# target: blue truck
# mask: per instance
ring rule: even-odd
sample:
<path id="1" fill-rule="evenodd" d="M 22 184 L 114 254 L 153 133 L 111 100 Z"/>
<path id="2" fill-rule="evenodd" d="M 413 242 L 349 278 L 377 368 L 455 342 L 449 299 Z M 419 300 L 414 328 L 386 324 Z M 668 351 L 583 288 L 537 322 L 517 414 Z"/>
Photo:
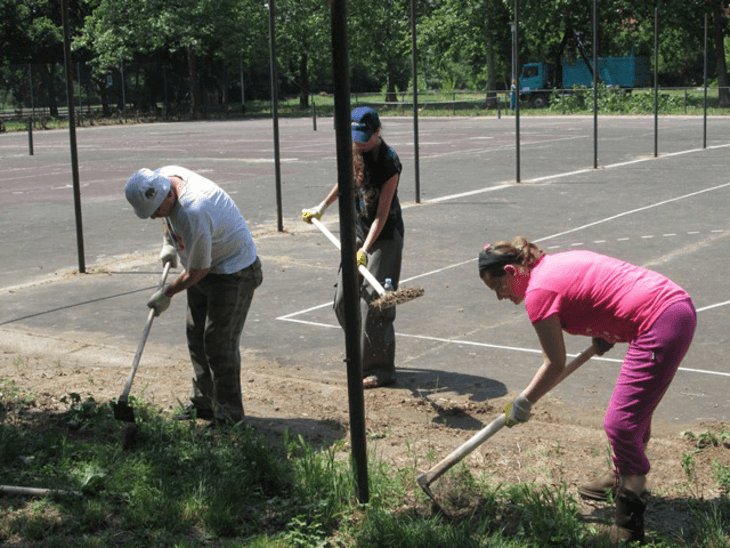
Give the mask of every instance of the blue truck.
<path id="1" fill-rule="evenodd" d="M 563 93 L 576 87 L 593 87 L 593 66 L 592 59 L 580 57 L 573 61 L 561 60 L 560 65 L 544 62 L 523 64 L 519 80 L 521 100 L 529 102 L 534 108 L 543 108 L 548 104 L 552 93 L 557 92 Z M 633 56 L 626 57 L 601 57 L 597 58 L 598 80 L 608 86 L 633 89 L 632 88 L 651 86 L 651 74 L 649 57 Z"/>

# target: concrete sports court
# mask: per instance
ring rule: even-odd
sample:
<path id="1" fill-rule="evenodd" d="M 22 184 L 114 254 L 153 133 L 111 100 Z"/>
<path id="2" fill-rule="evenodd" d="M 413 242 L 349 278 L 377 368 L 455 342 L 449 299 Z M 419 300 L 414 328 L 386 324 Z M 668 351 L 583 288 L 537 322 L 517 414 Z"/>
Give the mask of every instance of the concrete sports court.
<path id="1" fill-rule="evenodd" d="M 729 118 L 709 118 L 705 145 L 702 117 L 669 117 L 658 119 L 658 157 L 654 157 L 654 117 L 599 117 L 597 169 L 593 169 L 593 117 L 520 117 L 520 184 L 515 183 L 515 118 L 419 118 L 420 204 L 415 203 L 413 124 L 410 118 L 383 116 L 384 137 L 405 164 L 398 193 L 403 205 L 406 236 L 401 286 L 420 285 L 426 295 L 399 307 L 396 321 L 399 386 L 421 386 L 433 391 L 458 392 L 479 401 L 523 389 L 540 363 L 539 343 L 522 307 L 497 300 L 478 279 L 476 257 L 484 243 L 524 235 L 552 252 L 576 248 L 591 249 L 659 271 L 689 290 L 698 311 L 698 329 L 692 346 L 657 414 L 662 420 L 684 422 L 708 418 L 727 419 L 730 409 L 730 237 Z M 6 340 L 23 331 L 54 333 L 59 339 L 78 333 L 109 346 L 135 347 L 146 313 L 145 303 L 159 277 L 160 228 L 155 221 L 139 221 L 122 195 L 125 181 L 138 168 L 178 164 L 207 175 L 233 196 L 254 232 L 266 279 L 254 298 L 241 345 L 282 364 L 328 370 L 343 370 L 344 339 L 331 307 L 340 253 L 318 230 L 299 221 L 300 209 L 318 204 L 336 179 L 335 140 L 332 119 L 301 119 L 279 120 L 284 231 L 278 234 L 272 120 L 170 123 L 81 128 L 77 130 L 86 275 L 74 275 L 78 262 L 68 131 L 34 132 L 34 154 L 29 156 L 27 133 L 0 134 L 0 226 L 3 236 L 0 278 L 0 337 Z M 619 345 L 604 357 L 593 359 L 555 391 L 573 403 L 602 406 L 608 401 L 626 345 Z M 148 344 L 184 348 L 184 299 L 180 298 L 157 320 Z M 569 353 L 577 354 L 590 344 L 590 339 L 566 336 Z M 334 206 L 322 220 L 338 234 L 337 214 Z M 109 361 L 111 367 L 129 368 L 129 361 Z"/>

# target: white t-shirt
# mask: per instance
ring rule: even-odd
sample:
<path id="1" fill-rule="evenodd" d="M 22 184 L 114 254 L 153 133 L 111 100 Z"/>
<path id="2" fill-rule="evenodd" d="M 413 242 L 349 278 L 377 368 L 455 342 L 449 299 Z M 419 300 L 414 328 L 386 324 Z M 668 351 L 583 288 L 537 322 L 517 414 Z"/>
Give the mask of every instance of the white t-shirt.
<path id="1" fill-rule="evenodd" d="M 177 166 L 166 166 L 155 170 L 165 176 L 176 176 L 183 180 L 184 184 L 176 205 L 166 220 L 172 240 L 176 248 L 182 264 L 187 269 L 208 269 L 215 274 L 229 274 L 237 272 L 251 265 L 257 257 L 256 248 L 246 222 L 235 203 L 225 191 L 208 179 L 185 168 Z"/>

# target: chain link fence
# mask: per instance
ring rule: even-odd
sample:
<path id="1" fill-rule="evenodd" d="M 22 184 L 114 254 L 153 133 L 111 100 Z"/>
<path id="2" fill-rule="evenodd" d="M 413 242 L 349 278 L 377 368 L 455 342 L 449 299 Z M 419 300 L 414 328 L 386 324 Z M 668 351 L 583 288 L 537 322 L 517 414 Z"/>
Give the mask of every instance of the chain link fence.
<path id="1" fill-rule="evenodd" d="M 192 86 L 188 74 L 159 63 L 126 64 L 101 75 L 95 74 L 89 65 L 79 62 L 72 65 L 76 121 L 79 126 L 101 119 L 113 120 L 182 119 L 240 116 L 245 113 L 271 116 L 270 85 L 261 75 L 246 82 L 243 69 L 239 74 L 219 77 L 198 77 Z M 50 64 L 12 65 L 5 73 L 6 77 L 0 84 L 0 131 L 13 124 L 23 126 L 32 122 L 34 128 L 46 128 L 55 121 L 68 119 L 65 73 L 62 66 Z M 659 111 L 664 114 L 700 113 L 706 108 L 725 113 L 719 106 L 719 88 L 667 87 L 659 89 L 656 98 L 653 88 L 622 89 L 600 86 L 599 112 L 628 113 L 653 112 L 654 100 L 658 101 Z M 452 114 L 488 111 L 497 116 L 513 112 L 515 104 L 508 90 L 451 90 L 447 91 L 419 91 L 417 95 L 418 109 L 421 113 Z M 351 100 L 352 106 L 367 105 L 405 115 L 413 112 L 414 96 L 410 91 L 381 91 L 365 93 L 352 91 Z M 580 90 L 553 90 L 548 111 L 559 115 L 593 108 L 593 89 L 585 88 Z M 308 94 L 306 107 L 322 115 L 332 115 L 334 98 L 325 92 Z M 284 89 L 280 96 L 280 114 L 302 114 L 303 105 L 296 90 Z M 522 101 L 519 108 L 535 107 L 528 101 Z M 241 99 L 243 89 L 246 100 L 245 104 Z M 290 92 L 291 99 L 287 99 L 286 91 Z"/>

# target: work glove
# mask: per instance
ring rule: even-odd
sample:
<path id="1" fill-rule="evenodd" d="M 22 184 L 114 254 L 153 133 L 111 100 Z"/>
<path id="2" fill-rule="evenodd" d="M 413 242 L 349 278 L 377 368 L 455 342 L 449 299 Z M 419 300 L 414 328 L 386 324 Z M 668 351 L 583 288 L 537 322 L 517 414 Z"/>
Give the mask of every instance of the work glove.
<path id="1" fill-rule="evenodd" d="M 608 343 L 605 339 L 594 337 L 592 340 L 592 346 L 597 356 L 601 356 L 613 348 L 614 343 Z"/>
<path id="2" fill-rule="evenodd" d="M 322 201 L 320 204 L 313 208 L 307 209 L 302 209 L 302 220 L 307 223 L 312 224 L 312 218 L 315 218 L 320 221 L 322 217 L 328 207 L 326 201 Z"/>
<path id="3" fill-rule="evenodd" d="M 520 423 L 524 423 L 528 421 L 533 403 L 525 396 L 523 392 L 512 402 L 505 406 L 504 411 L 506 418 L 505 425 L 510 428 Z"/>
<path id="4" fill-rule="evenodd" d="M 160 316 L 169 306 L 172 298 L 168 296 L 165 293 L 170 286 L 170 284 L 165 284 L 153 294 L 147 303 L 147 307 L 154 309 L 156 317 Z"/>
<path id="5" fill-rule="evenodd" d="M 163 266 L 168 262 L 170 262 L 172 268 L 177 268 L 178 264 L 178 258 L 176 248 L 172 245 L 165 241 L 161 250 L 159 257 L 162 262 Z"/>
<path id="6" fill-rule="evenodd" d="M 361 249 L 357 251 L 357 263 L 358 267 L 360 266 L 367 267 L 368 261 L 368 257 L 366 252 Z"/>

